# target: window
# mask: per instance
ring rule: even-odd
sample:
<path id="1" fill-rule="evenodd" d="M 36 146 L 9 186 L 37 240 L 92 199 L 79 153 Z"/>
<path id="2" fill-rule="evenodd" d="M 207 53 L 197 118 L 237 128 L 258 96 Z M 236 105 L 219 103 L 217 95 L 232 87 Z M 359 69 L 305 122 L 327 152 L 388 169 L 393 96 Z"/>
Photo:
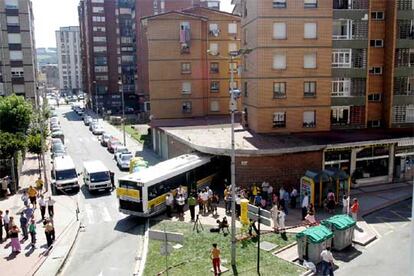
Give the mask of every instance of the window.
<path id="1" fill-rule="evenodd" d="M 94 46 L 93 49 L 94 52 L 105 52 L 107 51 L 107 47 L 105 46 Z"/>
<path id="2" fill-rule="evenodd" d="M 95 13 L 104 13 L 104 7 L 102 6 L 95 6 L 92 8 L 92 12 Z"/>
<path id="3" fill-rule="evenodd" d="M 25 85 L 23 84 L 13 84 L 13 92 L 17 94 L 24 94 L 25 92 Z"/>
<path id="4" fill-rule="evenodd" d="M 211 101 L 210 104 L 210 111 L 214 112 L 218 112 L 220 110 L 219 107 L 219 102 L 217 101 Z"/>
<path id="5" fill-rule="evenodd" d="M 350 123 L 350 107 L 348 106 L 335 106 L 331 107 L 331 124 L 336 125 L 346 125 Z"/>
<path id="6" fill-rule="evenodd" d="M 211 55 L 219 55 L 218 47 L 218 43 L 210 43 L 209 51 Z"/>
<path id="7" fill-rule="evenodd" d="M 130 55 L 122 55 L 121 57 L 121 61 L 125 63 L 130 63 L 134 61 L 134 56 Z"/>
<path id="8" fill-rule="evenodd" d="M 93 39 L 94 42 L 106 42 L 106 37 L 104 36 L 94 36 Z"/>
<path id="9" fill-rule="evenodd" d="M 414 105 L 412 104 L 408 104 L 410 105 L 404 105 L 394 106 L 393 109 L 393 123 L 414 123 Z"/>
<path id="10" fill-rule="evenodd" d="M 335 68 L 351 68 L 351 59 L 352 49 L 333 49 L 332 54 L 332 67 Z"/>
<path id="11" fill-rule="evenodd" d="M 191 82 L 183 82 L 182 85 L 182 94 L 191 94 Z"/>
<path id="12" fill-rule="evenodd" d="M 286 54 L 277 54 L 273 56 L 273 69 L 286 69 Z"/>
<path id="13" fill-rule="evenodd" d="M 191 63 L 181 63 L 181 73 L 184 74 L 191 74 Z"/>
<path id="14" fill-rule="evenodd" d="M 382 75 L 382 67 L 370 67 L 369 72 L 370 74 L 375 75 Z"/>
<path id="15" fill-rule="evenodd" d="M 384 20 L 384 12 L 382 11 L 374 11 L 376 12 L 371 12 L 371 19 L 374 20 Z"/>
<path id="16" fill-rule="evenodd" d="M 374 128 L 381 127 L 381 120 L 371 120 L 367 122 L 369 128 Z"/>
<path id="17" fill-rule="evenodd" d="M 18 26 L 19 24 L 19 17 L 17 16 L 7 16 L 6 18 L 7 26 Z"/>
<path id="18" fill-rule="evenodd" d="M 347 19 L 342 19 L 338 20 L 333 20 L 333 31 L 332 36 L 333 40 L 338 40 L 351 39 L 352 37 L 352 21 Z"/>
<path id="19" fill-rule="evenodd" d="M 369 94 L 368 97 L 368 101 L 373 102 L 381 102 L 381 94 L 379 93 L 375 93 L 373 94 Z"/>
<path id="20" fill-rule="evenodd" d="M 373 47 L 378 48 L 382 48 L 383 46 L 383 40 L 381 39 L 376 39 L 374 40 L 370 40 L 370 46 Z"/>
<path id="21" fill-rule="evenodd" d="M 248 97 L 248 83 L 246 80 L 244 83 L 244 90 L 243 88 L 244 92 L 244 97 Z"/>
<path id="22" fill-rule="evenodd" d="M 285 128 L 286 126 L 286 112 L 276 112 L 274 113 L 273 114 L 273 127 L 276 128 Z"/>
<path id="23" fill-rule="evenodd" d="M 237 89 L 238 88 L 238 84 L 237 81 L 232 81 L 234 82 L 229 82 L 229 90 L 232 89 Z"/>
<path id="24" fill-rule="evenodd" d="M 306 128 L 312 128 L 316 127 L 316 111 L 306 111 L 304 112 L 303 113 L 303 127 Z"/>
<path id="25" fill-rule="evenodd" d="M 273 0 L 273 8 L 286 8 L 286 0 Z"/>
<path id="26" fill-rule="evenodd" d="M 276 39 L 286 39 L 286 23 L 282 22 L 275 22 L 277 23 L 273 23 L 273 38 Z"/>
<path id="27" fill-rule="evenodd" d="M 192 111 L 192 103 L 188 101 L 187 102 L 183 102 L 182 105 L 182 112 L 185 113 L 191 113 Z"/>
<path id="28" fill-rule="evenodd" d="M 108 76 L 106 75 L 96 75 L 95 78 L 97 80 L 105 81 L 108 80 Z"/>
<path id="29" fill-rule="evenodd" d="M 304 0 L 304 8 L 317 8 L 317 0 Z"/>
<path id="30" fill-rule="evenodd" d="M 284 82 L 274 82 L 273 85 L 273 98 L 285 98 L 286 96 L 286 83 Z"/>
<path id="31" fill-rule="evenodd" d="M 317 23 L 305 23 L 304 26 L 304 38 L 307 39 L 316 39 L 317 37 Z"/>
<path id="32" fill-rule="evenodd" d="M 314 81 L 310 81 L 308 82 L 304 82 L 304 97 L 315 97 L 316 95 L 316 82 Z"/>
<path id="33" fill-rule="evenodd" d="M 220 82 L 218 81 L 211 81 L 210 84 L 210 92 L 215 93 L 219 92 L 220 88 Z"/>
<path id="34" fill-rule="evenodd" d="M 11 44 L 21 44 L 21 34 L 19 33 L 8 33 L 8 43 Z"/>
<path id="35" fill-rule="evenodd" d="M 304 68 L 307 69 L 313 69 L 317 67 L 316 58 L 316 53 L 309 53 L 304 55 Z"/>
<path id="36" fill-rule="evenodd" d="M 214 23 L 210 23 L 209 26 L 209 34 L 215 37 L 218 37 L 220 33 L 220 31 L 218 25 L 219 24 Z"/>
<path id="37" fill-rule="evenodd" d="M 105 32 L 106 31 L 106 27 L 100 26 L 94 26 L 93 29 L 93 31 L 98 32 Z"/>
<path id="38" fill-rule="evenodd" d="M 93 22 L 105 22 L 105 17 L 103 16 L 93 16 L 92 19 Z"/>
<path id="39" fill-rule="evenodd" d="M 237 23 L 229 23 L 228 26 L 228 33 L 231 34 L 237 34 Z"/>
<path id="40" fill-rule="evenodd" d="M 5 5 L 6 9 L 17 9 L 19 8 L 18 1 L 19 0 L 5 0 Z"/>
<path id="41" fill-rule="evenodd" d="M 98 56 L 94 58 L 95 62 L 95 65 L 100 66 L 108 65 L 107 64 L 107 57 L 103 56 Z"/>
<path id="42" fill-rule="evenodd" d="M 95 66 L 94 68 L 95 72 L 99 73 L 102 72 L 106 72 L 108 71 L 108 67 L 106 66 Z"/>
<path id="43" fill-rule="evenodd" d="M 11 67 L 11 74 L 12 78 L 15 78 L 24 77 L 24 71 L 23 67 Z"/>
<path id="44" fill-rule="evenodd" d="M 229 63 L 229 72 L 237 73 L 238 69 L 238 64 L 235 62 L 231 63 Z"/>
<path id="45" fill-rule="evenodd" d="M 10 54 L 10 60 L 16 61 L 17 60 L 23 60 L 23 55 L 21 50 L 16 51 L 14 50 L 9 52 Z"/>
<path id="46" fill-rule="evenodd" d="M 219 63 L 217 62 L 214 62 L 210 63 L 210 73 L 219 73 Z"/>
<path id="47" fill-rule="evenodd" d="M 239 49 L 237 49 L 237 44 L 235 43 L 229 43 L 228 46 L 228 52 L 230 52 L 228 53 L 235 52 Z"/>
<path id="48" fill-rule="evenodd" d="M 347 97 L 351 95 L 350 94 L 351 80 L 348 78 L 337 78 L 332 81 L 332 89 L 331 96 Z"/>

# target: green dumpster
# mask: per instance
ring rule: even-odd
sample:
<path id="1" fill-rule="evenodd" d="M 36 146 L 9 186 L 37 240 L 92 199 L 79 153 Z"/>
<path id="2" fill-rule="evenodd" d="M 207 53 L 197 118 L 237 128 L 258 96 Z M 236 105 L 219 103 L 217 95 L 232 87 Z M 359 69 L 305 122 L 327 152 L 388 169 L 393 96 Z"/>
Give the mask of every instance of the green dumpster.
<path id="1" fill-rule="evenodd" d="M 310 227 L 301 232 L 296 235 L 298 250 L 299 260 L 303 261 L 303 259 L 318 264 L 321 260 L 320 254 L 326 247 L 330 247 L 332 241 L 333 235 L 332 231 L 323 225 L 318 226 Z"/>
<path id="2" fill-rule="evenodd" d="M 341 215 L 336 215 L 331 217 L 325 220 L 320 223 L 325 226 L 331 230 L 334 234 L 333 243 L 332 248 L 339 251 L 347 247 L 352 245 L 352 241 L 355 227 L 357 223 L 349 216 L 345 214 Z"/>

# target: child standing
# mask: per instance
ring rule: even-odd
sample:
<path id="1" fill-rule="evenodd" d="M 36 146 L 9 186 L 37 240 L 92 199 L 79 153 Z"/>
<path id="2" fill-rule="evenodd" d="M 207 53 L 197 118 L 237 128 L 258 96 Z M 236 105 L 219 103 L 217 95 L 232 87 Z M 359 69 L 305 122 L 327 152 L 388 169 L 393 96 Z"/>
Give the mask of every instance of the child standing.
<path id="1" fill-rule="evenodd" d="M 33 219 L 31 219 L 31 221 L 29 225 L 29 233 L 31 237 L 31 243 L 32 247 L 35 247 L 36 241 L 36 227 L 35 220 Z"/>

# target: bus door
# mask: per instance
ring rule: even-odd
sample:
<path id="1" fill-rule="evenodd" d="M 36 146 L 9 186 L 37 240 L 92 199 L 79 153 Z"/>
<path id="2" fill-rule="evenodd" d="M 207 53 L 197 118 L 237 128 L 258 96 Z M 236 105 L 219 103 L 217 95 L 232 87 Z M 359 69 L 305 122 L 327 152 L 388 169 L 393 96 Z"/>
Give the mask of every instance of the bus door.
<path id="1" fill-rule="evenodd" d="M 195 178 L 195 170 L 191 170 L 191 171 L 186 172 L 185 176 L 186 178 L 186 182 L 188 189 L 187 194 L 188 192 L 188 195 L 194 191 L 197 192 L 197 188 Z"/>

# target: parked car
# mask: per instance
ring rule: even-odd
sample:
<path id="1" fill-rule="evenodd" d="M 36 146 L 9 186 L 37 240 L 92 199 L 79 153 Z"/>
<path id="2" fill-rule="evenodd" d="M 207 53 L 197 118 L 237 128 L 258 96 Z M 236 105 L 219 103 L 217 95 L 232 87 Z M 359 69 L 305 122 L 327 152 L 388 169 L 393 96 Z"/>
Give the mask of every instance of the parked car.
<path id="1" fill-rule="evenodd" d="M 92 121 L 92 117 L 88 115 L 84 116 L 83 120 L 85 125 L 88 126 L 89 126 L 89 125 Z"/>
<path id="2" fill-rule="evenodd" d="M 97 120 L 93 120 L 89 125 L 89 130 L 92 131 L 95 126 L 98 125 L 98 121 Z"/>
<path id="3" fill-rule="evenodd" d="M 102 146 L 106 147 L 108 143 L 112 136 L 106 133 L 103 133 L 100 138 L 100 142 Z"/>
<path id="4" fill-rule="evenodd" d="M 119 145 L 122 145 L 122 143 L 118 140 L 116 138 L 112 137 L 108 142 L 107 144 L 107 148 L 109 152 L 114 153 L 115 147 Z"/>
<path id="5" fill-rule="evenodd" d="M 51 133 L 51 135 L 52 138 L 60 138 L 63 142 L 64 140 L 64 135 L 62 130 L 58 130 Z"/>
<path id="6" fill-rule="evenodd" d="M 92 133 L 95 135 L 100 135 L 104 133 L 104 130 L 102 126 L 98 124 L 97 125 L 96 124 L 92 130 Z"/>
<path id="7" fill-rule="evenodd" d="M 118 156 L 125 153 L 130 153 L 130 152 L 127 147 L 126 147 L 123 145 L 119 145 L 114 148 L 114 159 L 118 158 L 116 157 Z"/>
<path id="8" fill-rule="evenodd" d="M 129 169 L 131 159 L 133 158 L 133 154 L 131 153 L 123 153 L 125 154 L 120 154 L 118 158 L 116 159 L 118 167 L 122 170 L 125 169 Z"/>
<path id="9" fill-rule="evenodd" d="M 58 156 L 66 155 L 66 149 L 62 142 L 61 144 L 57 143 L 52 146 L 51 155 L 52 159 Z"/>
<path id="10" fill-rule="evenodd" d="M 56 117 L 51 117 L 50 120 L 50 125 L 55 124 L 59 124 L 59 119 Z"/>
<path id="11" fill-rule="evenodd" d="M 58 125 L 55 124 L 50 127 L 51 132 L 53 132 L 61 130 L 61 127 Z"/>

